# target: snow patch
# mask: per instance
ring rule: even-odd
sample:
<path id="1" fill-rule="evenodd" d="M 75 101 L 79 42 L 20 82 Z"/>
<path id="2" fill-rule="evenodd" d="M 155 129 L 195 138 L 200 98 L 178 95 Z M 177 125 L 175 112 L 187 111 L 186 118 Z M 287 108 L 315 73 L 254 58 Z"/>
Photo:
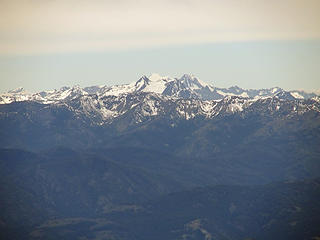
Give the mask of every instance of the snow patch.
<path id="1" fill-rule="evenodd" d="M 290 92 L 291 96 L 292 96 L 297 99 L 304 99 L 304 97 L 297 92 Z"/>

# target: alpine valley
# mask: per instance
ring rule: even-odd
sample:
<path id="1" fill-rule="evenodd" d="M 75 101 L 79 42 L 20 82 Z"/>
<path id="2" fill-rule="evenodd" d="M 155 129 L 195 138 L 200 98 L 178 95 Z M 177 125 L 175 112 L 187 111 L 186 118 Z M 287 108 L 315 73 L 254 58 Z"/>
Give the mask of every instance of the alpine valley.
<path id="1" fill-rule="evenodd" d="M 135 83 L 113 86 L 70 87 L 30 94 L 21 88 L 0 95 L 0 239 L 107 239 L 114 240 L 181 239 L 188 240 L 301 239 L 320 240 L 320 96 L 302 91 L 286 91 L 278 87 L 268 89 L 248 90 L 237 87 L 218 88 L 203 82 L 194 76 L 185 74 L 180 78 L 161 77 L 157 74 L 143 76 Z"/>

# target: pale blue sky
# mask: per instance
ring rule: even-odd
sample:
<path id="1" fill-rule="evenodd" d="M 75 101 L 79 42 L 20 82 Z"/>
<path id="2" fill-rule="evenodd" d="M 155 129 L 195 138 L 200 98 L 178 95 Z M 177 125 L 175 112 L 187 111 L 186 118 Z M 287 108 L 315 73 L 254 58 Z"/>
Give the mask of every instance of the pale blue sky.
<path id="1" fill-rule="evenodd" d="M 277 86 L 287 89 L 303 89 L 307 90 L 320 89 L 320 41 L 268 41 L 264 42 L 248 42 L 203 44 L 128 50 L 123 50 L 87 53 L 54 54 L 30 56 L 0 56 L 1 92 L 22 86 L 31 91 L 58 88 L 65 85 L 70 86 L 77 84 L 82 86 L 99 85 L 110 85 L 134 82 L 143 74 L 157 73 L 174 77 L 179 77 L 184 73 L 191 73 L 203 80 L 218 87 L 227 87 L 235 85 L 245 88 L 266 88 Z"/>
<path id="2" fill-rule="evenodd" d="M 246 88 L 266 88 L 277 86 L 287 89 L 302 89 L 309 90 L 320 89 L 320 0 L 194 0 L 88 0 L 2 0 L 0 11 L 0 92 L 22 86 L 31 92 L 78 84 L 84 86 L 105 84 L 109 85 L 135 82 L 141 75 L 155 72 L 177 78 L 184 73 L 192 73 L 201 79 L 218 87 L 227 87 L 235 85 Z"/>

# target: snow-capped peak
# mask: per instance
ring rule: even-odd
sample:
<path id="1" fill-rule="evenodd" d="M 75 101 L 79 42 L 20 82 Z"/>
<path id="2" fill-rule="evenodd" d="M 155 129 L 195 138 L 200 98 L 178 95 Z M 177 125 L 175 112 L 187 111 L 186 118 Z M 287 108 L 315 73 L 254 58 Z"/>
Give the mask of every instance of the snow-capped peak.
<path id="1" fill-rule="evenodd" d="M 288 100 L 308 99 L 318 96 L 313 93 L 308 93 L 302 90 L 286 91 L 278 87 L 267 89 L 251 89 L 247 90 L 236 86 L 228 88 L 218 88 L 210 85 L 202 81 L 198 78 L 191 74 L 185 74 L 178 78 L 165 77 L 153 72 L 148 78 L 145 74 L 137 81 L 130 84 L 107 86 L 94 86 L 83 88 L 77 85 L 72 87 L 63 87 L 57 90 L 57 89 L 35 93 L 34 94 L 26 92 L 23 88 L 19 88 L 0 95 L 0 104 L 6 104 L 19 101 L 35 101 L 43 103 L 55 103 L 75 99 L 81 96 L 95 94 L 99 97 L 116 96 L 141 92 L 154 93 L 170 97 L 188 99 L 213 100 L 218 100 L 228 96 L 236 96 L 246 98 L 259 99 L 269 97 L 275 97 Z"/>
<path id="2" fill-rule="evenodd" d="M 13 89 L 8 91 L 9 94 L 18 94 L 26 92 L 24 88 L 22 87 L 18 87 L 20 88 Z"/>
<path id="3" fill-rule="evenodd" d="M 275 94 L 282 91 L 282 89 L 278 87 L 275 87 L 271 89 L 271 91 L 274 95 Z"/>
<path id="4" fill-rule="evenodd" d="M 135 87 L 134 91 L 152 92 L 160 94 L 162 94 L 164 90 L 166 87 L 167 82 L 171 79 L 167 77 L 163 77 L 156 73 L 154 73 L 149 76 L 150 77 L 143 76 L 135 83 Z"/>
<path id="5" fill-rule="evenodd" d="M 145 87 L 149 85 L 150 81 L 150 79 L 144 75 L 145 76 L 143 76 L 135 83 L 135 87 L 136 87 L 135 91 L 140 91 L 144 89 Z"/>
<path id="6" fill-rule="evenodd" d="M 152 73 L 148 78 L 149 80 L 153 82 L 158 81 L 160 81 L 164 79 L 166 79 L 169 77 L 164 77 L 160 75 L 157 73 Z"/>
<path id="7" fill-rule="evenodd" d="M 192 86 L 196 85 L 198 87 L 204 87 L 208 86 L 208 84 L 202 81 L 198 78 L 196 77 L 192 74 L 185 74 L 179 79 L 186 84 L 188 85 L 186 86 Z"/>

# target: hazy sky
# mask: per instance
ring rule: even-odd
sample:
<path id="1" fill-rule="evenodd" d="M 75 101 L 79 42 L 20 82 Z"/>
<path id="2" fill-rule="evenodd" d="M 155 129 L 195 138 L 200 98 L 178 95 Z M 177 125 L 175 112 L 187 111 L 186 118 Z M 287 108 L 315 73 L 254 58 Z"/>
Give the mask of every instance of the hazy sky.
<path id="1" fill-rule="evenodd" d="M 135 81 L 140 75 L 155 72 L 176 77 L 184 73 L 192 73 L 209 83 L 221 87 L 236 85 L 247 88 L 262 88 L 278 86 L 288 89 L 320 89 L 320 0 L 164 0 L 160 1 L 150 0 L 139 0 L 135 1 L 121 0 L 0 0 L 0 91 L 23 86 L 27 89 L 33 91 L 77 84 L 84 86 L 99 84 L 117 84 Z"/>

